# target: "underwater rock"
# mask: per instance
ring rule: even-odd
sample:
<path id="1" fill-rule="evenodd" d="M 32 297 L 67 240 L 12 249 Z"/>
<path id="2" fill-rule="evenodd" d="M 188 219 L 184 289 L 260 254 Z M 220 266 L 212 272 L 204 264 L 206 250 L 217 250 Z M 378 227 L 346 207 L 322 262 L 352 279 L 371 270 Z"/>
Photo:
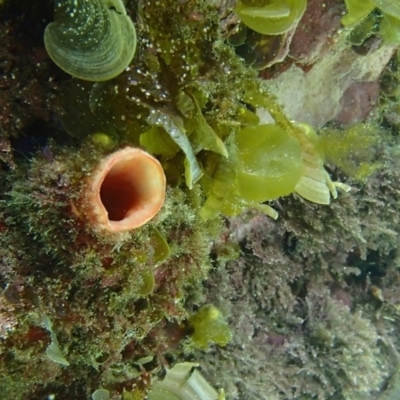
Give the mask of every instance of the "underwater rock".
<path id="1" fill-rule="evenodd" d="M 339 34 L 338 32 L 341 28 L 340 19 L 343 14 L 344 5 L 342 0 L 308 0 L 307 4 L 307 8 L 302 18 L 297 27 L 290 46 L 290 57 L 304 64 L 309 65 L 322 57 L 331 48 Z"/>
<path id="2" fill-rule="evenodd" d="M 156 215 L 164 202 L 166 186 L 165 175 L 159 162 L 149 154 L 140 149 L 128 147 L 113 153 L 101 161 L 88 179 L 87 188 L 84 193 L 81 205 L 90 223 L 97 229 L 103 229 L 113 232 L 120 232 L 140 227 Z"/>
<path id="3" fill-rule="evenodd" d="M 342 41 L 337 43 L 331 52 L 314 64 L 311 70 L 306 71 L 294 65 L 274 79 L 268 80 L 268 86 L 272 93 L 275 94 L 290 119 L 304 122 L 318 129 L 334 118 L 341 111 L 340 101 L 344 93 L 351 84 L 356 83 L 377 81 L 385 67 L 395 52 L 395 46 L 386 44 L 371 48 L 368 54 L 360 55 L 348 48 L 346 43 Z M 258 113 L 262 123 L 267 123 L 272 121 L 265 109 L 259 109 Z"/>
<path id="4" fill-rule="evenodd" d="M 378 103 L 379 99 L 380 86 L 379 82 L 362 82 L 360 83 L 353 83 L 346 89 L 340 102 L 342 108 L 335 118 L 335 122 L 339 124 L 339 126 L 345 127 L 362 121 L 366 119 L 368 115 Z"/>

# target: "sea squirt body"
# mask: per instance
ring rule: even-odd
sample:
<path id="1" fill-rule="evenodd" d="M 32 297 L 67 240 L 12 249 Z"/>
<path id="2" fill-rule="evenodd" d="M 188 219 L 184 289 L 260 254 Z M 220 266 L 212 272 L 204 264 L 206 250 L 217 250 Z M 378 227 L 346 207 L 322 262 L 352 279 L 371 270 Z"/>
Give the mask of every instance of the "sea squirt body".
<path id="1" fill-rule="evenodd" d="M 158 160 L 146 152 L 137 148 L 128 147 L 111 154 L 102 160 L 90 174 L 83 192 L 83 210 L 89 222 L 96 230 L 105 230 L 111 232 L 121 232 L 130 230 L 140 227 L 149 221 L 157 214 L 164 202 L 166 186 L 165 174 Z"/>

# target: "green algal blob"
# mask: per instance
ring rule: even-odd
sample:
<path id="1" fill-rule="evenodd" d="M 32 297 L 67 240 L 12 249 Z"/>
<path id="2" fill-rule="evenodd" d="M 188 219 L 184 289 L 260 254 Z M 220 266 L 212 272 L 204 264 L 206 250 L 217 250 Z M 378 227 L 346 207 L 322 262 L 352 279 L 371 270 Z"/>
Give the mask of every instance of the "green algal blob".
<path id="1" fill-rule="evenodd" d="M 237 141 L 229 146 L 232 157 L 227 160 L 222 158 L 208 157 L 204 164 L 207 168 L 202 183 L 207 199 L 201 211 L 202 217 L 206 219 L 213 218 L 219 211 L 228 216 L 235 216 L 247 208 L 255 208 L 276 220 L 278 213 L 268 205 L 259 203 L 295 192 L 307 200 L 319 204 L 329 204 L 331 198 L 337 198 L 337 187 L 346 192 L 351 189 L 348 185 L 338 182 L 332 182 L 324 167 L 324 158 L 319 145 L 319 137 L 312 127 L 306 124 L 294 123 L 287 118 L 273 96 L 266 91 L 261 96 L 255 92 L 248 91 L 248 98 L 253 104 L 257 103 L 268 109 L 277 124 L 265 125 L 254 125 L 236 133 Z"/>
<path id="2" fill-rule="evenodd" d="M 139 285 L 138 292 L 141 296 L 146 297 L 152 293 L 155 287 L 155 281 L 154 276 L 151 272 L 147 271 L 142 274 L 141 279 L 142 283 L 140 287 Z"/>
<path id="3" fill-rule="evenodd" d="M 271 0 L 243 0 L 238 2 L 235 11 L 245 25 L 259 33 L 267 35 L 277 35 L 288 31 L 297 23 L 302 16 L 306 8 L 307 2 L 306 0 L 287 0 L 283 1 Z"/>
<path id="4" fill-rule="evenodd" d="M 400 1 L 398 0 L 372 0 L 372 3 L 383 12 L 388 15 L 392 16 L 396 18 L 400 18 Z"/>
<path id="5" fill-rule="evenodd" d="M 209 156 L 206 161 L 206 166 L 210 169 L 206 173 L 202 180 L 203 189 L 207 196 L 207 198 L 202 208 L 201 213 L 202 218 L 206 220 L 213 218 L 220 213 L 231 217 L 239 214 L 249 205 L 241 199 L 237 189 L 237 181 L 236 167 L 234 163 L 228 160 L 217 158 L 213 156 Z"/>
<path id="6" fill-rule="evenodd" d="M 149 122 L 157 126 L 161 126 L 169 134 L 171 139 L 179 146 L 186 157 L 185 162 L 185 175 L 186 183 L 189 189 L 193 189 L 193 184 L 197 182 L 202 176 L 202 172 L 197 161 L 190 142 L 187 137 L 185 127 L 184 129 L 183 120 L 177 116 L 170 115 L 156 111 L 152 111 L 149 118 Z"/>
<path id="7" fill-rule="evenodd" d="M 369 0 L 345 0 L 346 5 L 348 12 L 341 20 L 341 21 L 344 26 L 348 26 L 353 24 L 357 22 L 369 14 L 376 6 Z"/>
<path id="8" fill-rule="evenodd" d="M 400 19 L 396 17 L 394 17 L 390 15 L 385 15 L 385 18 L 381 21 L 380 28 L 380 32 L 381 36 L 387 43 L 398 44 L 400 41 Z"/>
<path id="9" fill-rule="evenodd" d="M 163 262 L 167 260 L 171 254 L 170 249 L 165 237 L 162 235 L 158 229 L 154 228 L 154 231 L 150 234 L 149 238 L 153 251 L 149 258 L 151 263 L 155 265 Z"/>
<path id="10" fill-rule="evenodd" d="M 217 393 L 199 372 L 194 368 L 200 365 L 196 363 L 185 362 L 176 364 L 172 369 L 168 369 L 165 378 L 161 381 L 155 382 L 152 389 L 148 395 L 149 400 L 225 400 L 224 390 L 222 389 Z"/>
<path id="11" fill-rule="evenodd" d="M 237 156 L 239 169 L 238 176 L 238 189 L 242 198 L 249 201 L 262 202 L 284 196 L 292 193 L 301 175 L 301 168 L 302 164 L 301 155 L 301 148 L 299 142 L 276 124 L 269 124 L 245 128 L 236 134 Z"/>
<path id="12" fill-rule="evenodd" d="M 384 15 L 381 23 L 380 28 L 381 35 L 385 41 L 389 43 L 398 44 L 400 39 L 400 0 L 373 0 L 374 5 L 381 10 Z"/>
<path id="13" fill-rule="evenodd" d="M 207 199 L 202 210 L 202 215 L 204 219 L 212 218 L 218 211 L 228 216 L 236 216 L 246 208 L 251 207 L 256 208 L 273 218 L 277 218 L 277 213 L 269 206 L 260 203 L 287 195 L 295 191 L 303 171 L 302 149 L 299 140 L 277 124 L 250 126 L 241 130 L 236 134 L 235 142 L 231 147 L 232 159 L 215 159 L 215 170 L 206 171 L 206 176 L 202 181 L 203 187 L 207 194 Z M 212 166 L 212 160 L 210 156 L 206 164 Z"/>
<path id="14" fill-rule="evenodd" d="M 351 31 L 348 37 L 349 43 L 356 46 L 360 46 L 370 37 L 377 34 L 380 29 L 382 35 L 382 24 L 380 28 L 378 22 L 379 17 L 373 13 L 369 13 L 368 15 L 357 23 Z"/>
<path id="15" fill-rule="evenodd" d="M 369 33 L 368 31 L 368 25 L 363 22 L 368 15 L 376 8 L 382 13 L 381 20 L 379 26 L 380 36 L 388 43 L 398 44 L 400 37 L 400 1 L 396 0 L 345 0 L 348 13 L 341 19 L 342 25 L 347 26 L 352 25 L 358 22 L 364 23 L 362 30 L 366 31 L 364 34 L 364 39 L 368 37 L 376 29 L 372 26 Z M 356 29 L 360 30 L 357 26 Z"/>
<path id="16" fill-rule="evenodd" d="M 179 147 L 162 127 L 157 126 L 153 126 L 147 131 L 140 135 L 140 145 L 144 147 L 147 151 L 154 155 L 161 156 L 167 158 L 167 159 L 172 157 L 179 151 Z"/>
<path id="17" fill-rule="evenodd" d="M 371 123 L 359 123 L 343 131 L 330 128 L 327 128 L 321 132 L 320 139 L 318 145 L 320 152 L 324 154 L 325 158 L 338 167 L 353 179 L 360 181 L 364 181 L 372 174 L 383 167 L 382 162 L 378 161 L 374 151 L 382 142 L 387 135 L 378 125 Z"/>
<path id="18" fill-rule="evenodd" d="M 99 389 L 92 393 L 92 400 L 108 400 L 109 398 L 109 393 L 107 390 L 103 389 Z"/>
<path id="19" fill-rule="evenodd" d="M 190 110 L 186 114 L 187 121 L 185 127 L 191 136 L 191 143 L 193 144 L 195 151 L 204 150 L 212 151 L 225 157 L 228 157 L 228 152 L 223 142 L 209 124 L 203 115 L 196 99 L 192 94 L 187 94 L 184 92 L 180 92 L 181 98 L 186 98 L 186 103 L 191 105 Z"/>
<path id="20" fill-rule="evenodd" d="M 95 146 L 101 149 L 108 150 L 112 150 L 115 146 L 116 144 L 114 139 L 109 135 L 105 133 L 101 132 L 97 132 L 90 135 L 88 136 L 88 140 L 90 140 L 93 144 Z"/>
<path id="21" fill-rule="evenodd" d="M 44 41 L 47 52 L 54 62 L 62 69 L 75 77 L 90 81 L 103 81 L 111 79 L 119 75 L 130 63 L 134 55 L 136 47 L 136 32 L 133 23 L 129 17 L 121 0 L 93 0 L 89 1 L 73 0 L 61 0 L 56 2 L 55 9 L 55 21 L 47 26 L 44 35 Z"/>
<path id="22" fill-rule="evenodd" d="M 232 333 L 227 323 L 219 310 L 214 305 L 205 305 L 195 314 L 189 319 L 189 324 L 194 330 L 194 331 L 191 337 L 191 342 L 196 348 L 207 349 L 211 343 L 215 343 L 221 346 L 223 346 L 230 342 L 232 338 Z"/>

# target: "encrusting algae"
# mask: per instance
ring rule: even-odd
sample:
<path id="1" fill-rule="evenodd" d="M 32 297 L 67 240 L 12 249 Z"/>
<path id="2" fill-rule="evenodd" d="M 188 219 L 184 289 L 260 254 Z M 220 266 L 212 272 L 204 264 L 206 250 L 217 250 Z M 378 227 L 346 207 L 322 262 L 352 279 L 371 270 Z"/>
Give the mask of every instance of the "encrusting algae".
<path id="1" fill-rule="evenodd" d="M 272 80 L 284 70 L 277 59 L 292 63 L 287 56 L 297 28 L 310 12 L 306 0 L 217 2 L 161 0 L 157 1 L 79 1 L 56 0 L 53 23 L 47 18 L 41 32 L 47 52 L 56 65 L 46 58 L 47 83 L 54 81 L 50 98 L 58 100 L 42 123 L 48 128 L 42 132 L 38 129 L 8 130 L 0 117 L 1 149 L 14 146 L 17 151 L 3 160 L 0 237 L 2 247 L 0 277 L 3 293 L 0 303 L 0 392 L 9 399 L 36 399 L 64 393 L 71 398 L 159 399 L 166 393 L 187 400 L 184 384 L 201 400 L 223 400 L 224 392 L 216 377 L 213 382 L 214 390 L 194 367 L 198 364 L 180 362 L 202 356 L 213 345 L 213 351 L 226 345 L 226 354 L 238 347 L 228 345 L 236 337 L 230 326 L 230 301 L 247 302 L 242 291 L 228 298 L 211 296 L 207 292 L 214 283 L 206 281 L 213 266 L 227 270 L 235 258 L 264 248 L 234 240 L 225 230 L 242 212 L 259 213 L 257 218 L 280 229 L 278 237 L 288 238 L 308 225 L 315 234 L 314 224 L 302 223 L 301 209 L 328 213 L 347 204 L 358 191 L 339 181 L 347 178 L 330 163 L 336 164 L 358 182 L 383 167 L 371 147 L 381 143 L 378 118 L 343 129 L 333 124 L 324 129 L 287 116 L 286 106 L 270 90 Z M 257 37 L 258 66 L 241 57 L 238 48 Z M 283 267 L 286 281 L 282 286 L 295 297 L 300 274 L 290 274 L 290 259 Z M 261 275 L 251 282 L 251 296 L 261 304 L 273 300 L 260 297 Z M 352 29 L 351 25 L 329 44 L 351 47 L 346 40 Z M 286 232 L 289 214 L 298 225 Z M 12 1 L 0 7 L 0 24 L 3 10 L 13 9 Z M 292 245 L 284 244 L 279 251 L 290 254 Z M 267 112 L 271 120 L 264 121 L 260 113 Z M 385 14 L 392 15 L 380 4 L 375 4 Z M 221 284 L 221 293 L 229 292 L 228 287 Z M 233 284 L 242 287 L 243 278 Z M 263 312 L 268 319 L 272 309 Z M 338 197 L 337 189 L 347 194 Z M 271 255 L 271 263 L 280 257 Z"/>

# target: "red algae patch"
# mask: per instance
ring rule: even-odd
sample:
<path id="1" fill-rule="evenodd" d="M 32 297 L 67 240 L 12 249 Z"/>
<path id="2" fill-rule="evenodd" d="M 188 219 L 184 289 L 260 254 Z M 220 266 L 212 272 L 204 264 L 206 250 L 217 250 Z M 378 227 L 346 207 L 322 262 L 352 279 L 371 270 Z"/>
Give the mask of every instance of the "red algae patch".
<path id="1" fill-rule="evenodd" d="M 120 232 L 135 229 L 145 224 L 157 214 L 163 204 L 165 197 L 166 181 L 164 172 L 159 162 L 152 156 L 141 149 L 128 147 L 111 154 L 100 162 L 90 177 L 84 195 L 84 207 L 87 211 L 88 220 L 97 228 L 115 232 Z"/>

